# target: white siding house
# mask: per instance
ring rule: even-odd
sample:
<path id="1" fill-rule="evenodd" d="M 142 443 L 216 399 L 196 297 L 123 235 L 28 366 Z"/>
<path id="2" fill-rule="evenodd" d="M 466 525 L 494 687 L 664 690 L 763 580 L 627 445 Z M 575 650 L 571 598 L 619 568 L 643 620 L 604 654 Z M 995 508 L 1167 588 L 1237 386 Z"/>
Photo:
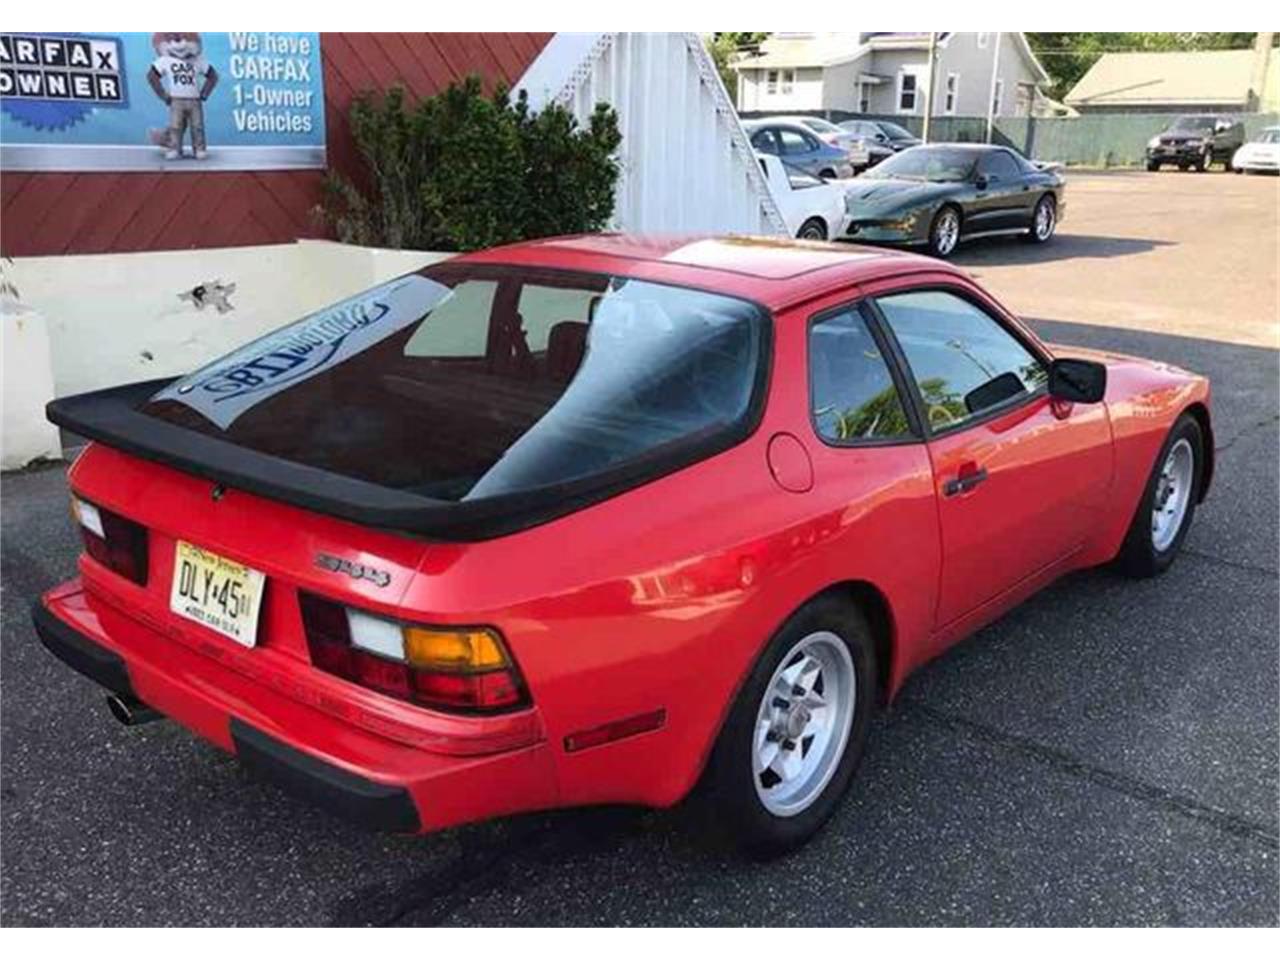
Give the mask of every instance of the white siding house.
<path id="1" fill-rule="evenodd" d="M 775 34 L 762 43 L 758 54 L 743 58 L 733 65 L 739 76 L 738 109 L 744 112 L 832 111 L 850 114 L 897 115 L 923 115 L 930 84 L 929 33 L 812 33 L 808 34 Z M 1030 116 L 1044 100 L 1038 89 L 1049 80 L 1022 33 L 937 33 L 932 115 L 986 116 L 991 103 L 997 116 Z"/>

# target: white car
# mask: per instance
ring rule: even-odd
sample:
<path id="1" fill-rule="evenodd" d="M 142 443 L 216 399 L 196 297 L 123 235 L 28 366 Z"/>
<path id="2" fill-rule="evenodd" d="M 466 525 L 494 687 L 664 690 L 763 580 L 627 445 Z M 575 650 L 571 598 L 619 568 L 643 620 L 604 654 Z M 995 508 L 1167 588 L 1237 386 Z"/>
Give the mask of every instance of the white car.
<path id="1" fill-rule="evenodd" d="M 826 240 L 842 236 L 847 228 L 847 217 L 845 201 L 846 187 L 838 181 L 822 180 L 769 154 L 757 153 L 757 157 L 770 189 L 790 234 L 799 239 Z"/>
<path id="2" fill-rule="evenodd" d="M 1238 173 L 1249 171 L 1280 171 L 1280 126 L 1273 126 L 1264 129 L 1257 137 L 1238 148 L 1231 161 L 1232 168 Z"/>

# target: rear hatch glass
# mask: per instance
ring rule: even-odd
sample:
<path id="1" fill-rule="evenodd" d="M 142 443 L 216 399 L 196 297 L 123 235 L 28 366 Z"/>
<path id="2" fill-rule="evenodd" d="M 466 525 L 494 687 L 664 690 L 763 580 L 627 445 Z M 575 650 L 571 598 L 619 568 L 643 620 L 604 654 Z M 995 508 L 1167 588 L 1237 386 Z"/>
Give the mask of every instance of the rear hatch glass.
<path id="1" fill-rule="evenodd" d="M 226 442 L 240 450 L 372 484 L 439 504 L 496 500 L 547 511 L 536 494 L 605 493 L 677 467 L 741 440 L 758 419 L 766 368 L 766 313 L 752 303 L 718 294 L 623 277 L 489 264 L 445 263 L 382 285 L 274 332 L 156 393 L 140 409 L 145 417 Z"/>

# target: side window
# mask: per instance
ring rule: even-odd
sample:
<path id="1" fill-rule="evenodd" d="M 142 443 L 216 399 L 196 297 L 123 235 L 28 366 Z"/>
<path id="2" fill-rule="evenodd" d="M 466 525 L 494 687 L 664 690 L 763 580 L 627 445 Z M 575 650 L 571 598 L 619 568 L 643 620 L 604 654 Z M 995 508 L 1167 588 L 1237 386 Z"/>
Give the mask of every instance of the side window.
<path id="1" fill-rule="evenodd" d="M 764 129 L 756 132 L 752 138 L 752 144 L 758 151 L 776 155 L 779 153 L 772 131 L 768 129 Z"/>
<path id="2" fill-rule="evenodd" d="M 922 396 L 926 415 L 933 430 L 945 430 L 973 418 L 994 407 L 1025 397 L 1047 383 L 1047 369 L 1015 337 L 983 310 L 957 295 L 937 290 L 924 290 L 882 297 L 876 302 L 906 357 L 913 378 Z"/>
<path id="3" fill-rule="evenodd" d="M 780 129 L 776 132 L 781 142 L 782 154 L 788 155 L 804 154 L 810 152 L 811 148 L 806 137 L 797 131 L 786 129 Z"/>
<path id="4" fill-rule="evenodd" d="M 1005 181 L 1017 178 L 1020 174 L 1019 165 L 1012 155 L 1002 150 L 998 150 L 985 155 L 980 162 L 979 171 L 994 179 Z"/>
<path id="5" fill-rule="evenodd" d="M 851 307 L 818 320 L 810 326 L 809 339 L 810 395 L 815 428 L 823 439 L 836 443 L 852 443 L 861 440 L 880 440 L 910 437 L 911 432 L 905 409 L 885 361 L 860 312 Z"/>
<path id="6" fill-rule="evenodd" d="M 457 359 L 462 358 L 478 359 L 486 356 L 492 307 L 498 283 L 488 280 L 469 280 L 455 286 L 449 296 L 434 308 L 429 319 L 418 327 L 404 345 L 403 356 L 411 358 Z"/>
<path id="7" fill-rule="evenodd" d="M 595 291 L 563 287 L 545 286 L 525 283 L 521 288 L 518 309 L 528 348 L 534 353 L 547 352 L 554 331 L 557 340 L 568 335 L 557 330 L 577 329 L 585 345 L 585 334 L 594 303 L 600 300 L 601 295 Z"/>

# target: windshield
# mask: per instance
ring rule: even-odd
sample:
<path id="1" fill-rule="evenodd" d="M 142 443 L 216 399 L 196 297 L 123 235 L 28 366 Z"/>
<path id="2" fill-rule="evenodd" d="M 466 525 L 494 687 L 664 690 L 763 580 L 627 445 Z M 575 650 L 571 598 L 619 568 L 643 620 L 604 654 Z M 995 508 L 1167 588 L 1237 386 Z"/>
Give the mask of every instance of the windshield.
<path id="1" fill-rule="evenodd" d="M 1177 119 L 1171 129 L 1185 131 L 1198 131 L 1202 130 L 1213 129 L 1215 122 L 1215 117 L 1211 116 L 1182 116 Z"/>
<path id="2" fill-rule="evenodd" d="M 877 125 L 889 138 L 894 140 L 905 139 L 916 139 L 912 133 L 901 126 L 891 122 L 883 121 L 877 121 Z"/>
<path id="3" fill-rule="evenodd" d="M 963 182 L 971 176 L 977 155 L 974 151 L 954 148 L 925 146 L 911 148 L 886 159 L 862 175 L 860 179 L 904 179 L 934 182 Z"/>
<path id="4" fill-rule="evenodd" d="M 627 278 L 518 267 L 444 263 L 385 284 L 284 327 L 161 391 L 144 406 L 143 413 L 275 457 L 434 499 L 457 501 L 528 491 L 618 471 L 723 435 L 747 421 L 760 388 L 765 317 L 757 307 L 731 297 Z"/>
<path id="5" fill-rule="evenodd" d="M 1263 131 L 1256 142 L 1261 143 L 1280 143 L 1280 129 L 1268 129 Z"/>
<path id="6" fill-rule="evenodd" d="M 824 181 L 793 165 L 784 162 L 785 171 L 792 189 L 802 189 L 811 187 L 824 186 Z"/>

